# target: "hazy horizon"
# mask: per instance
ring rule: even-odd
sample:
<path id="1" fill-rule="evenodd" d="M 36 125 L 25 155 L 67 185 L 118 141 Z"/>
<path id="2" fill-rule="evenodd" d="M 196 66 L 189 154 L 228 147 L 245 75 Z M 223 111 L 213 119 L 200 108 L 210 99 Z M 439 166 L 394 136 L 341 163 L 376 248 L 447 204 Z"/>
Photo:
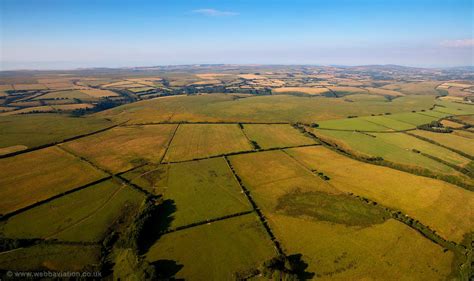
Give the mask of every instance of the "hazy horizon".
<path id="1" fill-rule="evenodd" d="M 105 67 L 109 68 L 166 65 L 213 64 L 264 64 L 311 65 L 375 65 L 393 64 L 416 67 L 438 67 L 473 66 L 473 35 L 472 1 L 459 0 L 451 1 L 393 1 L 363 0 L 311 1 L 307 0 L 287 1 L 166 1 L 76 1 L 45 0 L 40 2 L 32 0 L 3 0 L 1 4 L 1 51 L 0 70 L 30 69 L 47 70 Z"/>

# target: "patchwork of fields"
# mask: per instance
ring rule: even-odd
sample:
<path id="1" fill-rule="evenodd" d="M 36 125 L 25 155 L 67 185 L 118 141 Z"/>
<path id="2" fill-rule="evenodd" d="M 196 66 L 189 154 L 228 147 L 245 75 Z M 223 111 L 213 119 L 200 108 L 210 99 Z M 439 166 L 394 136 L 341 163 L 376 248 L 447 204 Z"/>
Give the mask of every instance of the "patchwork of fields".
<path id="1" fill-rule="evenodd" d="M 264 71 L 257 73 L 224 73 L 172 74 L 144 77 L 123 77 L 49 80 L 3 85 L 2 91 L 37 91 L 17 100 L 15 105 L 26 111 L 36 107 L 77 106 L 82 104 L 61 101 L 83 99 L 92 103 L 155 90 L 181 86 L 205 87 L 236 82 L 238 86 L 273 87 L 267 95 L 242 93 L 177 95 L 134 102 L 82 117 L 54 114 L 0 116 L 0 242 L 0 274 L 7 270 L 108 271 L 112 279 L 140 280 L 153 270 L 160 279 L 219 280 L 263 280 L 278 276 L 300 279 L 345 280 L 467 280 L 471 269 L 473 226 L 471 213 L 474 207 L 474 134 L 472 130 L 474 107 L 467 102 L 451 102 L 439 97 L 438 86 L 468 89 L 463 83 L 427 81 L 421 82 L 384 82 L 379 85 L 363 79 L 357 81 L 341 77 L 337 83 L 320 80 L 323 74 L 304 78 L 308 85 L 303 87 L 279 72 Z M 45 104 L 47 98 L 57 104 Z"/>

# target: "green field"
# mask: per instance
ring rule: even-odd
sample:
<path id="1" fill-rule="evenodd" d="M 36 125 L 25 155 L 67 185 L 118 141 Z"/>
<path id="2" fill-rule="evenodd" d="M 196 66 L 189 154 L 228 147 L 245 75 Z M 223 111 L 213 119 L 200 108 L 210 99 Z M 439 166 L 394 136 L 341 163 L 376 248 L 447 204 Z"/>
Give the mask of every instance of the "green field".
<path id="1" fill-rule="evenodd" d="M 7 252 L 0 252 L 0 269 L 5 269 L 19 271 L 35 271 L 39 270 L 62 271 L 80 271 L 88 269 L 91 269 L 91 265 L 98 265 L 100 261 L 100 246 L 88 246 L 66 245 L 42 244 L 37 245 L 26 248 L 20 248 Z"/>
<path id="2" fill-rule="evenodd" d="M 434 141 L 450 148 L 458 150 L 463 152 L 469 155 L 474 156 L 474 144 L 472 139 L 468 137 L 457 135 L 453 133 L 445 134 L 447 133 L 438 133 L 427 131 L 421 130 L 417 130 L 413 132 L 414 134 Z"/>
<path id="3" fill-rule="evenodd" d="M 433 96 L 408 96 L 398 98 L 392 101 L 388 101 L 382 97 L 375 100 L 372 97 L 355 102 L 339 99 L 320 97 L 300 97 L 285 95 L 263 96 L 255 96 L 237 99 L 232 95 L 224 95 L 214 94 L 212 95 L 184 96 L 160 98 L 152 100 L 142 101 L 99 113 L 97 116 L 108 117 L 118 120 L 125 121 L 129 119 L 134 123 L 169 121 L 206 121 L 217 122 L 221 121 L 234 122 L 294 122 L 298 121 L 310 123 L 316 121 L 344 118 L 351 116 L 366 116 L 374 114 L 405 112 L 416 110 L 429 109 L 435 101 Z"/>
<path id="4" fill-rule="evenodd" d="M 384 116 L 373 116 L 363 117 L 359 118 L 366 121 L 377 124 L 387 129 L 398 130 L 396 131 L 403 130 L 407 130 L 416 128 L 417 127 L 413 125 L 408 123 L 396 120 L 392 118 L 391 119 L 389 114 Z"/>
<path id="5" fill-rule="evenodd" d="M 277 237 L 288 254 L 302 254 L 304 259 L 308 264 L 308 271 L 315 274 L 314 278 L 327 279 L 372 279 L 385 275 L 392 276 L 396 279 L 433 277 L 448 276 L 451 271 L 452 253 L 443 253 L 442 248 L 424 238 L 415 231 L 396 221 L 389 219 L 389 214 L 382 208 L 365 203 L 358 199 L 345 195 L 337 185 L 332 184 L 332 175 L 326 187 L 317 183 L 317 177 L 312 176 L 307 170 L 282 152 L 263 152 L 254 154 L 232 156 L 231 161 L 265 215 Z M 305 186 L 299 184 L 298 179 L 304 179 Z M 417 245 L 416 249 L 410 249 L 410 245 Z M 327 162 L 330 158 L 325 157 L 321 160 Z M 409 260 L 405 259 L 405 255 L 410 256 Z M 398 250 L 392 249 L 396 246 Z"/>
<path id="6" fill-rule="evenodd" d="M 168 162 L 177 161 L 189 160 L 236 152 L 253 150 L 251 145 L 237 124 L 221 124 L 217 125 L 211 124 L 184 124 L 179 126 L 175 135 L 165 156 L 164 160 Z"/>
<path id="7" fill-rule="evenodd" d="M 474 202 L 474 197 L 471 192 L 444 182 L 415 175 L 350 159 L 323 147 L 309 147 L 305 148 L 297 148 L 286 150 L 308 167 L 323 172 L 331 178 L 330 182 L 333 187 L 345 192 L 350 192 L 373 200 L 383 205 L 403 212 L 419 220 L 433 229 L 441 236 L 452 241 L 461 242 L 472 230 L 468 214 Z"/>
<path id="8" fill-rule="evenodd" d="M 390 115 L 388 117 L 395 120 L 409 124 L 416 126 L 430 123 L 430 122 L 438 120 L 439 118 L 434 117 L 420 113 L 413 113 L 409 112 L 411 113 L 402 113 Z"/>
<path id="9" fill-rule="evenodd" d="M 66 241 L 77 241 L 98 242 L 102 240 L 109 227 L 121 216 L 126 214 L 132 215 L 144 199 L 143 195 L 127 186 L 115 183 L 109 180 L 62 197 L 19 214 L 10 218 L 1 226 L 0 231 L 5 237 L 18 238 L 33 238 L 56 239 Z"/>
<path id="10" fill-rule="evenodd" d="M 358 155 L 369 157 L 381 157 L 386 160 L 405 165 L 415 167 L 426 168 L 441 173 L 456 173 L 453 168 L 415 152 L 411 149 L 417 149 L 423 152 L 439 156 L 443 159 L 448 159 L 456 164 L 466 164 L 467 160 L 462 157 L 457 155 L 442 148 L 419 140 L 413 137 L 400 133 L 370 133 L 370 135 L 358 132 L 349 132 L 322 130 L 314 129 L 317 136 L 335 143 L 344 149 Z M 447 155 L 442 154 L 447 151 Z"/>
<path id="11" fill-rule="evenodd" d="M 166 124 L 164 125 L 117 127 L 102 133 L 63 144 L 63 147 L 81 156 L 114 173 L 124 171 L 146 162 L 158 163 L 165 152 L 166 146 L 170 139 L 177 125 L 170 125 Z"/>
<path id="12" fill-rule="evenodd" d="M 316 142 L 310 138 L 305 136 L 297 130 L 289 125 L 283 124 L 274 124 L 270 125 L 264 124 L 243 124 L 244 131 L 250 140 L 256 141 L 259 146 L 264 149 L 279 147 L 286 147 L 293 146 L 314 144 Z"/>
<path id="13" fill-rule="evenodd" d="M 105 177 L 105 174 L 97 170 L 93 167 L 56 147 L 52 147 L 16 156 L 10 158 L 0 159 L 0 197 L 4 198 L 0 203 L 0 213 L 5 214 L 49 198 L 69 190 Z"/>
<path id="14" fill-rule="evenodd" d="M 254 214 L 246 215 L 195 227 L 164 235 L 156 244 L 152 246 L 146 255 L 146 259 L 156 264 L 158 268 L 171 264 L 175 267 L 168 266 L 168 270 L 176 272 L 176 279 L 180 278 L 196 280 L 235 280 L 237 272 L 246 277 L 250 271 L 259 267 L 265 261 L 276 255 L 276 251 L 258 219 Z"/>
<path id="15" fill-rule="evenodd" d="M 173 214 L 173 220 L 170 225 L 170 229 L 190 224 L 204 221 L 251 210 L 251 207 L 241 190 L 226 162 L 223 158 L 217 158 L 197 161 L 174 164 L 164 165 L 163 172 L 152 173 L 146 168 L 140 171 L 136 171 L 130 172 L 124 175 L 135 183 L 157 194 L 162 195 L 164 200 L 169 200 L 175 206 L 176 210 Z M 142 173 L 142 179 L 137 176 Z"/>
<path id="16" fill-rule="evenodd" d="M 453 254 L 449 252 L 443 252 L 442 248 L 426 239 L 414 230 L 397 221 L 391 219 L 382 224 L 378 224 L 368 227 L 348 226 L 321 221 L 281 215 L 270 215 L 275 235 L 280 238 L 288 254 L 301 253 L 308 264 L 307 271 L 316 273 L 314 278 L 318 280 L 377 280 L 381 278 L 385 280 L 443 280 L 448 278 L 452 270 Z"/>
<path id="17" fill-rule="evenodd" d="M 371 122 L 369 117 L 363 119 L 361 118 L 355 118 L 343 119 L 324 121 L 318 123 L 320 128 L 323 129 L 348 130 L 373 131 L 386 131 L 391 130 L 384 126 Z"/>
<path id="18" fill-rule="evenodd" d="M 429 110 L 422 112 L 418 112 L 419 114 L 431 116 L 437 118 L 444 118 L 448 116 L 450 116 L 450 114 L 437 111 L 435 110 L 439 107 L 435 107 L 433 110 Z"/>
<path id="19" fill-rule="evenodd" d="M 110 121 L 102 118 L 86 117 L 76 118 L 55 114 L 35 114 L 34 116 L 28 115 L 2 116 L 0 118 L 0 148 L 18 145 L 23 145 L 27 147 L 36 147 L 41 145 L 60 141 L 64 139 L 87 133 L 96 131 L 114 124 Z"/>
<path id="20" fill-rule="evenodd" d="M 102 68 L 52 71 L 7 71 L 0 76 L 0 137 L 0 230 L 0 280 L 10 271 L 100 271 L 104 280 L 456 280 L 467 281 L 472 274 L 474 189 L 474 129 L 465 123 L 474 124 L 473 83 L 469 71 L 463 68 L 423 69 L 389 65 L 377 66 L 348 66 L 199 64 L 124 68 Z M 434 133 L 437 126 L 435 120 L 452 129 L 451 133 Z M 447 95 L 453 92 L 447 85 L 454 85 L 457 96 Z M 30 90 L 40 84 L 44 90 Z M 233 20 L 215 17 L 214 21 Z M 89 110 L 73 110 L 87 106 Z"/>
<path id="21" fill-rule="evenodd" d="M 474 126 L 474 116 L 470 115 L 466 116 L 459 116 L 455 118 L 458 119 L 466 123 Z"/>
<path id="22" fill-rule="evenodd" d="M 78 90 L 72 90 L 70 91 L 56 91 L 48 93 L 44 95 L 38 96 L 40 97 L 35 98 L 35 100 L 44 99 L 74 99 L 89 100 L 94 98 Z"/>

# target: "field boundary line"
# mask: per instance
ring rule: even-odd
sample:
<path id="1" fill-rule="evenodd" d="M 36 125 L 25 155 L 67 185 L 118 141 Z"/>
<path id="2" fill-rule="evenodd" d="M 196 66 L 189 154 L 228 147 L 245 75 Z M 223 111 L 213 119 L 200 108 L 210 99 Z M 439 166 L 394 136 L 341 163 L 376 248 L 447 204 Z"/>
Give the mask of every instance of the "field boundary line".
<path id="1" fill-rule="evenodd" d="M 238 123 L 238 126 L 245 137 L 250 145 L 252 146 L 254 150 L 258 150 L 258 146 L 259 147 L 261 146 L 256 142 L 258 141 L 252 140 L 250 139 L 245 131 L 243 123 Z"/>
<path id="2" fill-rule="evenodd" d="M 148 196 L 156 197 L 157 196 L 153 194 L 134 184 L 133 184 L 128 180 L 122 177 L 121 174 L 126 173 L 127 171 L 120 173 L 115 174 L 101 167 L 84 157 L 80 156 L 69 150 L 61 146 L 57 146 L 61 149 L 66 152 L 82 161 L 86 162 L 97 170 L 98 170 L 109 175 L 112 179 L 116 179 L 117 180 L 124 185 L 126 185 Z M 132 170 L 136 168 L 138 168 L 137 167 L 130 169 Z"/>
<path id="3" fill-rule="evenodd" d="M 351 192 L 343 192 L 329 182 L 328 183 L 329 185 L 342 193 L 357 199 L 371 206 L 378 206 L 384 209 L 389 213 L 391 218 L 396 220 L 406 225 L 420 234 L 425 238 L 445 249 L 451 250 L 454 253 L 466 255 L 469 250 L 465 246 L 449 240 L 441 236 L 434 230 L 429 227 L 418 220 L 410 216 L 399 210 L 386 206 L 375 201 L 353 193 Z M 295 157 L 286 151 L 284 152 L 301 166 L 315 176 L 316 176 L 311 169 L 308 168 Z"/>
<path id="4" fill-rule="evenodd" d="M 441 118 L 436 117 L 426 114 L 423 112 L 415 112 L 418 114 L 433 118 L 438 118 L 438 121 L 440 121 L 447 118 L 454 116 L 452 115 L 448 115 L 444 117 L 439 117 Z"/>
<path id="5" fill-rule="evenodd" d="M 416 130 L 416 126 L 412 124 L 409 124 L 415 126 L 415 128 L 403 130 L 396 130 L 389 128 L 392 131 L 381 131 L 367 130 L 349 129 L 344 129 L 326 128 L 320 128 L 322 127 L 315 128 L 319 130 L 335 131 L 354 132 L 373 133 L 397 133 L 411 131 Z M 379 125 L 381 124 L 376 124 Z"/>
<path id="6" fill-rule="evenodd" d="M 158 163 L 161 164 L 162 164 L 164 159 L 165 159 L 166 155 L 167 154 L 169 149 L 171 146 L 173 140 L 179 127 L 180 127 L 180 123 L 179 125 L 178 123 L 174 130 L 168 141 L 166 145 L 165 150 Z"/>
<path id="7" fill-rule="evenodd" d="M 103 182 L 112 178 L 112 176 L 107 176 L 105 177 L 100 179 L 86 184 L 69 190 L 40 201 L 14 211 L 3 215 L 0 217 L 0 221 L 6 220 L 7 219 L 13 216 L 31 209 L 35 207 L 39 206 L 54 200 L 72 193 L 76 192 L 94 185 Z"/>
<path id="8" fill-rule="evenodd" d="M 70 138 L 63 139 L 63 140 L 51 143 L 46 144 L 31 148 L 27 148 L 27 149 L 2 155 L 0 155 L 0 159 L 6 158 L 19 155 L 46 148 L 58 145 L 64 143 L 68 142 L 82 138 L 96 134 L 112 129 L 126 123 L 127 121 L 122 123 L 111 126 L 92 132 L 75 136 Z"/>
<path id="9" fill-rule="evenodd" d="M 250 192 L 244 185 L 241 179 L 235 171 L 230 161 L 226 155 L 224 158 L 235 179 L 238 183 L 240 187 L 253 209 L 256 213 L 262 225 L 266 231 L 270 239 L 273 243 L 276 250 L 279 254 L 284 254 L 281 244 L 277 239 L 270 227 L 268 222 L 263 213 L 254 200 Z"/>
<path id="10" fill-rule="evenodd" d="M 452 251 L 456 256 L 460 256 L 463 260 L 461 263 L 460 267 L 470 266 L 469 256 L 472 255 L 472 249 L 468 249 L 465 245 L 459 244 L 453 241 L 448 240 L 441 236 L 434 230 L 430 228 L 430 226 L 424 224 L 418 220 L 410 216 L 399 210 L 388 207 L 375 201 L 350 192 L 345 194 L 357 199 L 369 205 L 378 206 L 382 208 L 389 213 L 391 218 L 400 222 L 404 224 L 418 233 L 425 238 L 436 244 L 446 250 Z M 461 273 L 462 268 L 458 269 Z"/>
<path id="11" fill-rule="evenodd" d="M 315 143 L 313 144 L 307 144 L 294 146 L 282 147 L 278 147 L 265 149 L 253 150 L 249 150 L 234 152 L 227 153 L 210 156 L 207 157 L 197 158 L 186 160 L 174 161 L 164 162 L 164 164 L 174 164 L 190 162 L 203 160 L 217 158 L 231 156 L 243 154 L 257 153 L 262 152 L 279 150 L 293 148 L 303 147 L 318 146 L 322 144 L 320 143 Z"/>
<path id="12" fill-rule="evenodd" d="M 101 242 L 95 242 L 77 241 L 73 241 L 51 240 L 47 240 L 40 238 L 31 238 L 34 240 L 38 240 L 33 243 L 32 244 L 16 248 L 6 251 L 0 252 L 0 256 L 9 253 L 17 251 L 22 249 L 26 249 L 39 245 L 68 245 L 84 247 L 102 247 Z"/>
<path id="13" fill-rule="evenodd" d="M 418 173 L 413 171 L 407 167 L 395 162 L 388 161 L 384 159 L 378 160 L 372 160 L 368 158 L 363 158 L 341 148 L 327 140 L 324 140 L 320 138 L 313 133 L 308 131 L 303 127 L 306 132 L 314 138 L 319 141 L 321 145 L 339 154 L 357 161 L 369 164 L 374 165 L 385 167 L 404 172 L 418 176 L 439 180 L 443 181 L 456 186 L 470 191 L 474 191 L 474 186 L 468 184 L 463 182 L 456 182 L 450 181 L 446 176 L 448 175 L 442 174 L 432 173 L 431 170 L 426 169 L 422 171 L 425 174 Z M 406 133 L 410 135 L 412 134 Z"/>
<path id="14" fill-rule="evenodd" d="M 175 124 L 188 124 L 192 125 L 194 124 L 198 125 L 201 124 L 216 125 L 220 125 L 241 124 L 249 124 L 274 125 L 278 125 L 287 124 L 291 125 L 291 122 L 238 122 L 240 121 L 232 122 L 220 122 L 202 121 L 198 121 L 194 122 L 190 121 L 163 121 L 161 122 L 156 122 L 136 123 L 132 123 L 120 125 L 120 126 L 124 127 L 133 126 L 143 126 L 154 125 Z"/>
<path id="15" fill-rule="evenodd" d="M 448 162 L 435 156 L 429 154 L 422 151 L 418 152 L 423 156 L 424 156 L 440 163 L 450 167 L 455 170 L 471 178 L 474 178 L 474 174 L 473 174 L 468 170 L 464 168 Z"/>
<path id="16" fill-rule="evenodd" d="M 471 155 L 453 148 L 446 146 L 440 143 L 425 137 L 410 133 L 406 132 L 404 133 L 406 134 L 424 141 L 441 147 L 447 149 L 460 155 L 471 160 L 474 160 L 474 156 Z"/>
<path id="17" fill-rule="evenodd" d="M 113 174 L 109 171 L 101 167 L 89 160 L 77 154 L 62 146 L 58 145 L 57 147 L 63 151 L 82 161 L 87 163 L 96 169 L 111 176 L 113 176 Z"/>
<path id="18" fill-rule="evenodd" d="M 103 209 L 113 198 L 115 198 L 118 193 L 124 188 L 123 184 L 122 186 L 120 186 L 108 197 L 104 203 L 94 210 L 88 214 L 72 224 L 68 225 L 68 226 L 57 231 L 45 237 L 44 239 L 48 239 L 66 231 L 87 220 L 93 216 L 99 211 Z"/>
<path id="19" fill-rule="evenodd" d="M 245 211 L 224 216 L 212 219 L 209 219 L 189 224 L 182 226 L 177 227 L 172 229 L 166 230 L 160 233 L 162 235 L 175 232 L 182 230 L 191 228 L 204 225 L 210 223 L 220 221 L 245 215 L 250 214 L 254 212 L 254 210 L 247 210 L 249 211 Z"/>

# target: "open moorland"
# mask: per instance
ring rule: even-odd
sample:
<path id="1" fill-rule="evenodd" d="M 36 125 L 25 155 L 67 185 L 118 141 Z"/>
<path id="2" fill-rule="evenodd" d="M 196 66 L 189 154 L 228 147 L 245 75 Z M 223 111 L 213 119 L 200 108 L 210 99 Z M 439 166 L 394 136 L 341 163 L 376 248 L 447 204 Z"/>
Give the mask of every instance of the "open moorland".
<path id="1" fill-rule="evenodd" d="M 85 69 L 66 71 L 0 71 L 0 279 L 10 271 L 95 271 L 107 280 L 467 280 L 473 277 L 474 143 L 474 73 L 468 69 L 418 69 L 396 66 L 362 66 L 358 67 L 196 65 L 121 69 Z"/>

